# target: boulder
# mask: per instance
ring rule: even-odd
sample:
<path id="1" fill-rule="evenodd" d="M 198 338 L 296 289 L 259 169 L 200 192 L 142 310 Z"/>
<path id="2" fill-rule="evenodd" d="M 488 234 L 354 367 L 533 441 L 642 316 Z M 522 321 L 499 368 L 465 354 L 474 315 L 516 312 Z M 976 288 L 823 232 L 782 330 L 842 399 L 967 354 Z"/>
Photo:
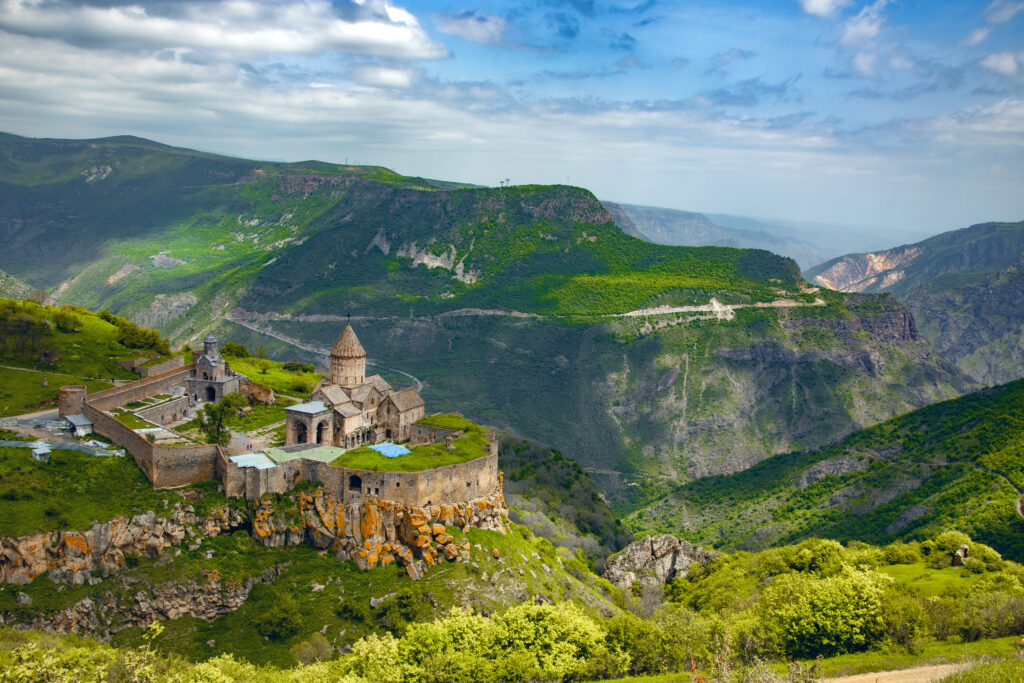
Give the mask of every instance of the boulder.
<path id="1" fill-rule="evenodd" d="M 678 576 L 686 576 L 688 568 L 695 562 L 704 565 L 718 554 L 708 551 L 670 535 L 655 535 L 636 541 L 607 560 L 603 576 L 616 586 L 630 590 L 636 583 L 641 587 L 661 586 Z"/>

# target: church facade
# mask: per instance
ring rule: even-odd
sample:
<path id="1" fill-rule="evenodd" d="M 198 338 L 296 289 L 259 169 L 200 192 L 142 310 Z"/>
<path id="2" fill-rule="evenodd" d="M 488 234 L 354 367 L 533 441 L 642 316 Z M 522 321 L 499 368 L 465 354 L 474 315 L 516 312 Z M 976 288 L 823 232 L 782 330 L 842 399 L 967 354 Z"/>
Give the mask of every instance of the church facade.
<path id="1" fill-rule="evenodd" d="M 366 376 L 366 353 L 349 322 L 332 349 L 330 356 L 330 375 L 316 386 L 307 402 L 286 408 L 286 433 L 285 444 L 318 443 L 350 448 L 387 441 L 403 441 L 410 438 L 410 426 L 425 415 L 425 404 L 415 388 L 411 387 L 397 391 L 379 375 Z"/>

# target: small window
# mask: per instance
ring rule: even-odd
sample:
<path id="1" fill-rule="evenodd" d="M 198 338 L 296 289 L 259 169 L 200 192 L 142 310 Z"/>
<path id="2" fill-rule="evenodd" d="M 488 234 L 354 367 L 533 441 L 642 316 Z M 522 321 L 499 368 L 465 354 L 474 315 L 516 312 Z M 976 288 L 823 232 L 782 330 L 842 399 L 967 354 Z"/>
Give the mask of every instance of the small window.
<path id="1" fill-rule="evenodd" d="M 374 487 L 374 493 L 375 495 L 379 495 L 379 488 Z"/>
<path id="2" fill-rule="evenodd" d="M 399 488 L 400 486 L 400 482 L 396 482 L 395 484 L 396 488 Z"/>
<path id="3" fill-rule="evenodd" d="M 469 488 L 471 487 L 471 483 L 470 482 L 466 482 L 466 487 Z"/>

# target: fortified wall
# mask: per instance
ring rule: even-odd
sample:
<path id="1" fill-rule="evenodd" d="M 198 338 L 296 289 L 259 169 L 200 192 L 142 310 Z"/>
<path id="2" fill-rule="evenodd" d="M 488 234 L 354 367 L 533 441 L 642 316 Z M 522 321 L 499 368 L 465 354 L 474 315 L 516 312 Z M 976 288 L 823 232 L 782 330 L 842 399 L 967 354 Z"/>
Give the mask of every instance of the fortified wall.
<path id="1" fill-rule="evenodd" d="M 241 467 L 222 456 L 217 461 L 217 475 L 223 482 L 226 495 L 254 500 L 268 493 L 286 493 L 301 481 L 319 484 L 326 494 L 346 505 L 370 499 L 386 500 L 403 506 L 420 508 L 493 496 L 500 489 L 497 456 L 497 442 L 491 441 L 489 455 L 469 461 L 416 472 L 391 472 L 353 469 L 299 457 L 279 464 L 273 468 Z"/>

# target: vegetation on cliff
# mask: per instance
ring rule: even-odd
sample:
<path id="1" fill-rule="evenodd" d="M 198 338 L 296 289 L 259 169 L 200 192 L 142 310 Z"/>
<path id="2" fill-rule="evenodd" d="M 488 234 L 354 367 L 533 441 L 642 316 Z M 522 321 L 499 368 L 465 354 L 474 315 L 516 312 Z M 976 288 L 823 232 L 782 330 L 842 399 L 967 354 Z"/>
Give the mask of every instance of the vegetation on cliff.
<path id="1" fill-rule="evenodd" d="M 754 554 L 722 555 L 668 585 L 666 605 L 619 595 L 619 604 L 632 610 L 611 610 L 602 615 L 568 603 L 506 605 L 486 615 L 478 610 L 438 605 L 437 582 L 408 586 L 370 610 L 365 601 L 371 578 L 375 592 L 389 588 L 384 569 L 341 577 L 325 564 L 295 549 L 294 560 L 273 586 L 258 585 L 244 608 L 207 624 L 180 619 L 117 640 L 118 650 L 86 640 L 0 630 L 0 663 L 8 674 L 55 676 L 76 667 L 90 667 L 94 680 L 109 680 L 113 670 L 146 671 L 153 681 L 243 680 L 448 681 L 571 681 L 691 671 L 718 680 L 806 680 L 810 670 L 833 675 L 985 655 L 1012 659 L 1024 624 L 1024 569 L 956 532 L 946 532 L 926 542 L 882 547 L 815 540 Z M 319 633 L 322 607 L 345 615 L 360 634 L 343 653 L 337 652 L 336 623 Z M 949 567 L 953 549 L 967 542 L 977 563 L 964 568 Z M 301 585 L 319 581 L 313 567 L 325 572 L 327 588 L 308 597 Z M 328 591 L 337 593 L 334 578 L 345 579 L 340 601 L 325 600 Z M 794 658 L 826 657 L 812 666 L 784 663 Z M 289 598 L 274 600 L 287 581 Z M 787 668 L 805 678 L 776 673 Z M 238 651 L 223 652 L 225 639 Z M 262 628 L 267 638 L 249 634 Z M 196 641 L 212 638 L 211 647 Z"/>
<path id="2" fill-rule="evenodd" d="M 896 539 L 921 540 L 950 525 L 963 530 L 1015 560 L 1024 560 L 1024 517 L 1019 506 L 1024 485 L 1024 379 L 923 408 L 853 434 L 838 443 L 822 449 L 776 456 L 741 473 L 703 479 L 680 486 L 655 504 L 628 517 L 627 523 L 636 531 L 665 530 L 693 541 L 728 548 L 758 549 L 811 536 L 885 543 Z"/>

